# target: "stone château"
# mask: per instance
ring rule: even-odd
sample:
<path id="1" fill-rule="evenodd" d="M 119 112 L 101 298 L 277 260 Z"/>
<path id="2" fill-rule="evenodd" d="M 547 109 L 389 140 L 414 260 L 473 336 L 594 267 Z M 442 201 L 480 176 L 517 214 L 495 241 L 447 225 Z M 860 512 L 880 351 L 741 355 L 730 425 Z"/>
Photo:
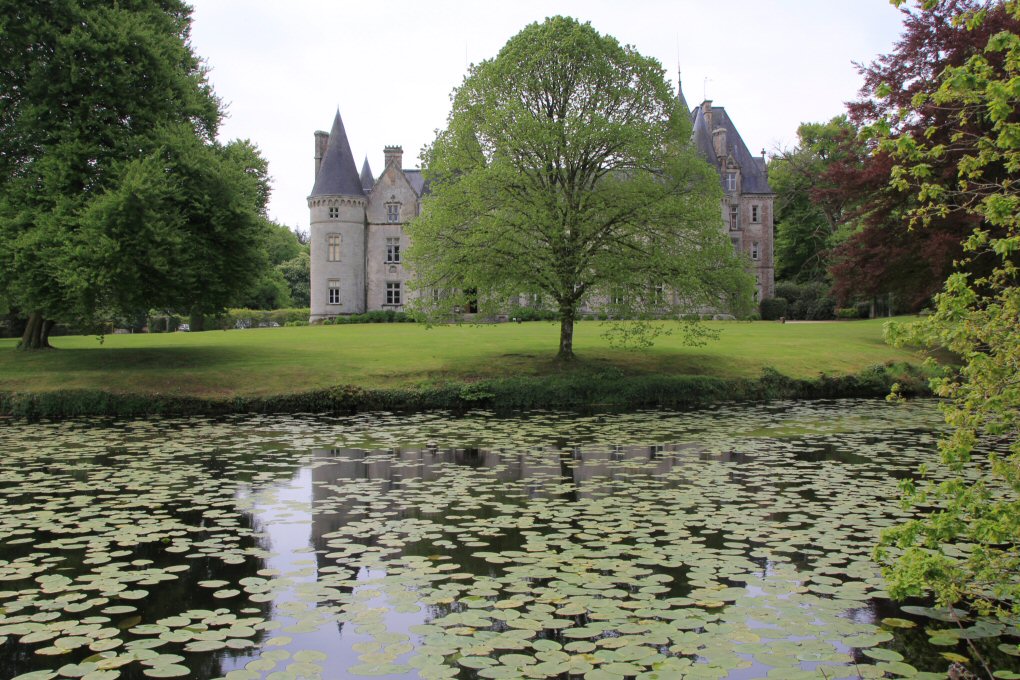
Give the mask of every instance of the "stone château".
<path id="1" fill-rule="evenodd" d="M 403 310 L 408 300 L 408 281 L 412 274 L 401 258 L 409 242 L 403 226 L 419 213 L 423 194 L 428 191 L 420 170 L 402 168 L 402 147 L 384 147 L 384 167 L 378 179 L 373 175 L 367 157 L 359 174 L 339 111 L 329 132 L 315 131 L 315 181 L 309 198 L 311 261 L 311 321 L 375 310 Z M 774 295 L 773 240 L 773 194 L 767 180 L 764 152 L 761 157 L 752 156 L 724 109 L 707 100 L 691 111 L 694 142 L 701 153 L 718 170 L 724 191 L 721 210 L 723 228 L 727 231 L 737 252 L 745 255 L 756 278 L 756 300 Z M 681 90 L 679 95 L 682 105 L 689 110 Z"/>

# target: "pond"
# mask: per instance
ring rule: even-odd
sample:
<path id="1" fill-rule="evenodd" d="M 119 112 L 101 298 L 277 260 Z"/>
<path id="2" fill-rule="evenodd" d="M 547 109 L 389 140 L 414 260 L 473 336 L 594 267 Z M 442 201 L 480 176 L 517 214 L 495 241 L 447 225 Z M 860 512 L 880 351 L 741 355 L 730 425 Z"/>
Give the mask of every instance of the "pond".
<path id="1" fill-rule="evenodd" d="M 584 416 L 538 411 L 507 419 L 490 414 L 367 414 L 351 417 L 285 416 L 4 423 L 0 433 L 0 678 L 357 678 L 712 678 L 807 678 L 944 677 L 949 664 L 982 655 L 997 669 L 1019 671 L 1016 629 L 915 603 L 891 603 L 870 553 L 880 530 L 909 517 L 897 504 L 897 483 L 933 457 L 941 417 L 931 402 L 843 401 L 730 406 L 685 413 L 658 411 Z"/>

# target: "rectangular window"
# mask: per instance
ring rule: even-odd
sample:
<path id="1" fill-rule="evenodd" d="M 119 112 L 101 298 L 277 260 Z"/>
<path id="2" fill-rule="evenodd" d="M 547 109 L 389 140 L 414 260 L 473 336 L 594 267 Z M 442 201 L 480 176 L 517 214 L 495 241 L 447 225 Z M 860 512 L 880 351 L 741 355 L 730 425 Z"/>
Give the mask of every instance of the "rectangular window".
<path id="1" fill-rule="evenodd" d="M 402 304 L 401 297 L 401 282 L 386 282 L 386 305 L 398 305 Z"/>
<path id="2" fill-rule="evenodd" d="M 399 238 L 386 238 L 386 256 L 385 263 L 400 263 L 400 239 Z"/>
<path id="3" fill-rule="evenodd" d="M 730 192 L 735 192 L 737 189 L 737 172 L 726 172 L 726 190 Z"/>
<path id="4" fill-rule="evenodd" d="M 761 219 L 761 211 L 759 205 L 751 205 L 751 222 L 756 224 L 760 223 Z"/>
<path id="5" fill-rule="evenodd" d="M 328 304 L 335 305 L 340 304 L 340 279 L 328 279 Z"/>
<path id="6" fill-rule="evenodd" d="M 759 260 L 759 242 L 757 241 L 752 242 L 751 255 L 751 260 Z"/>
<path id="7" fill-rule="evenodd" d="M 612 305 L 618 305 L 616 306 L 624 305 L 626 301 L 625 295 L 622 291 L 616 290 L 611 293 L 610 297 L 610 301 Z"/>
<path id="8" fill-rule="evenodd" d="M 735 205 L 731 205 L 729 209 L 729 226 L 730 230 L 739 230 L 739 207 Z"/>
<path id="9" fill-rule="evenodd" d="M 400 203 L 386 203 L 387 211 L 387 223 L 399 223 L 399 215 Z"/>
<path id="10" fill-rule="evenodd" d="M 330 219 L 339 219 L 339 207 L 328 207 L 328 214 Z"/>
<path id="11" fill-rule="evenodd" d="M 341 238 L 340 234 L 328 234 L 327 239 L 327 260 L 331 262 L 340 261 L 340 254 Z"/>

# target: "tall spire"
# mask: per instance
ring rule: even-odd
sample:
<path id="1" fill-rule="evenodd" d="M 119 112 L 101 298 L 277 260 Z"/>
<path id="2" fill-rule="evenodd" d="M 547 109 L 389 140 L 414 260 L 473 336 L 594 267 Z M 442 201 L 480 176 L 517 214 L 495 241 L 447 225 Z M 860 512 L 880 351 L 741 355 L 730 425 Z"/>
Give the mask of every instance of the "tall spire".
<path id="1" fill-rule="evenodd" d="M 324 154 L 310 196 L 332 195 L 363 196 L 364 192 L 338 108 L 333 124 L 326 149 Z"/>
<path id="2" fill-rule="evenodd" d="M 360 180 L 364 191 L 366 194 L 370 192 L 374 185 L 374 177 L 370 168 L 368 159 L 366 154 L 363 164 L 360 176 Z"/>
<path id="3" fill-rule="evenodd" d="M 682 90 L 682 75 L 678 67 L 678 99 L 680 104 L 686 112 L 690 115 L 691 109 L 686 100 Z"/>

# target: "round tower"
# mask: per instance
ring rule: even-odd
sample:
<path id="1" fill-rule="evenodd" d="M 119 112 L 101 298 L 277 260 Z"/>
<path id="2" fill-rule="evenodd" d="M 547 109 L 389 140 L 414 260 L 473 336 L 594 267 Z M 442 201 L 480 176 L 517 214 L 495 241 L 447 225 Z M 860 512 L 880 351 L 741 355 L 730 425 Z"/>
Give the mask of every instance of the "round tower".
<path id="1" fill-rule="evenodd" d="M 321 133 L 316 134 L 316 174 L 313 189 L 308 198 L 310 217 L 311 302 L 310 321 L 314 322 L 337 316 L 365 312 L 365 233 L 367 201 L 338 110 L 323 151 Z"/>

